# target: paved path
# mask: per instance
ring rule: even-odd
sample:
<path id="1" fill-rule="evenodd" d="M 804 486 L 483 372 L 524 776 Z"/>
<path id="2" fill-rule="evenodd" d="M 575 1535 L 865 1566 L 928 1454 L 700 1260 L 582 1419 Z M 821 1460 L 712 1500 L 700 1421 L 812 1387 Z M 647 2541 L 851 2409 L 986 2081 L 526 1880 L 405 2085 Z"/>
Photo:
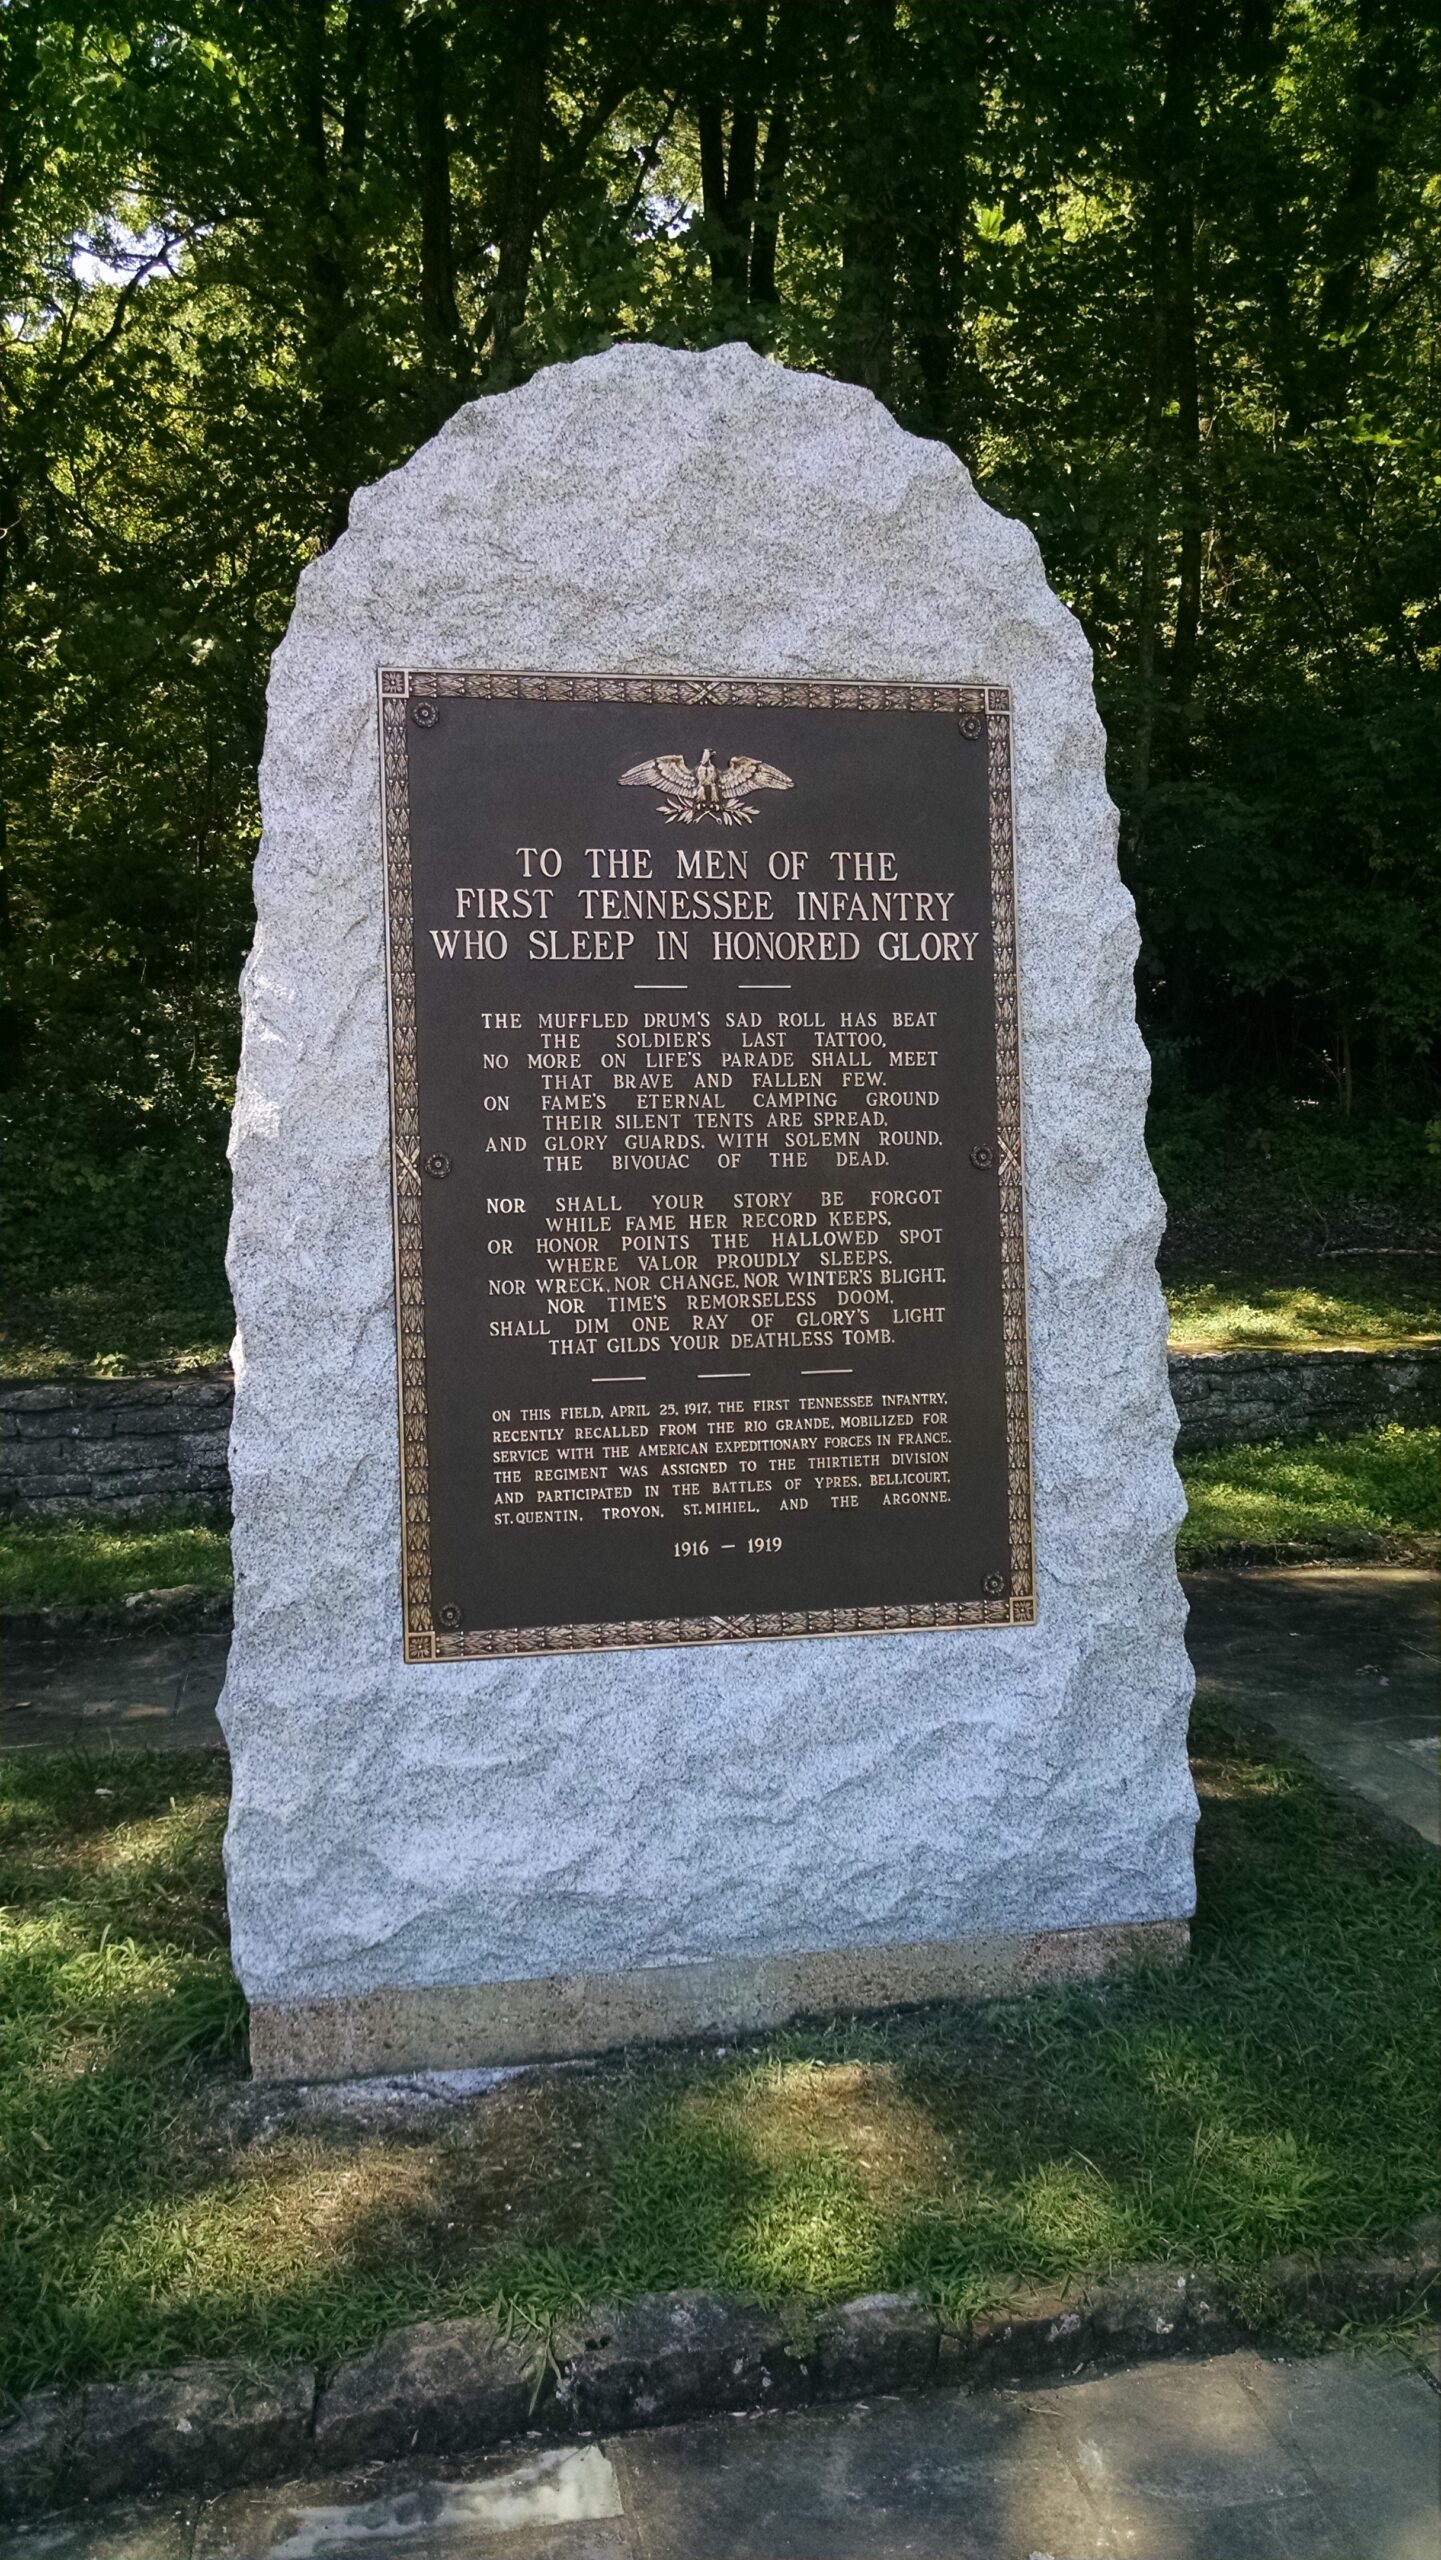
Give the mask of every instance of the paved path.
<path id="1" fill-rule="evenodd" d="M 53 1750 L 80 1747 L 102 1751 L 124 1746 L 200 1749 L 219 1747 L 222 1739 L 214 1714 L 229 1647 L 229 1630 L 210 1627 L 175 1633 L 123 1633 L 110 1637 L 19 1638 L 6 1641 L 0 1661 L 0 1750 L 34 1747 Z"/>
<path id="2" fill-rule="evenodd" d="M 1189 1574 L 1185 1579 L 1192 1609 L 1188 1638 L 1202 1696 L 1269 1725 L 1334 1784 L 1441 1846 L 1441 1695 L 1438 1691 L 1438 1576 L 1420 1568 L 1288 1568 Z"/>
<path id="3" fill-rule="evenodd" d="M 1201 1572 L 1185 1577 L 1192 1604 L 1189 1641 L 1205 1696 L 1272 1725 L 1332 1780 L 1441 1845 L 1441 1785 L 1438 1781 L 1438 1577 L 1420 1569 L 1292 1569 Z M 223 1676 L 228 1637 L 209 1628 L 189 1633 L 14 1641 L 7 1647 L 0 1683 L 0 1748 L 145 1746 L 211 1748 L 221 1740 L 212 1714 Z"/>
<path id="4" fill-rule="evenodd" d="M 787 2415 L 726 2418 L 463 2464 L 400 2467 L 199 2501 L 172 2501 L 40 2528 L 0 2545 L 12 2560 L 349 2560 L 381 2552 L 390 2560 L 1235 2560 L 1435 2560 L 1441 2540 L 1437 2479 L 1438 2404 L 1432 2380 L 1415 2369 L 1335 2357 L 1291 2363 L 1244 2351 L 1203 2361 L 1163 2363 L 977 2396 L 940 2392 Z"/>

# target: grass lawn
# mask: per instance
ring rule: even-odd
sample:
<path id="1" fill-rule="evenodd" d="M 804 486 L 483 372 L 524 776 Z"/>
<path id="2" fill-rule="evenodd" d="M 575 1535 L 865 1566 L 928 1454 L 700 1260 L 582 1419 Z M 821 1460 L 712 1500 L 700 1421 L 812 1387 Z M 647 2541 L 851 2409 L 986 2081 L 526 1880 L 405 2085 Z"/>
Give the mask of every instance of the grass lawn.
<path id="1" fill-rule="evenodd" d="M 39 1523 L 7 1522 L 0 1524 L 0 1609 L 30 1609 L 65 1604 L 98 1607 L 121 1602 L 131 1593 L 190 1585 L 210 1591 L 228 1591 L 231 1581 L 230 1538 L 223 1527 L 159 1511 L 140 1521 L 102 1522 L 81 1520 Z"/>
<path id="2" fill-rule="evenodd" d="M 1435 2202 L 1435 1863 L 1362 1827 L 1276 1750 L 1211 1727 L 1197 1734 L 1201 1896 L 1192 1963 L 1082 1991 L 799 2029 L 725 2049 L 637 2052 L 585 2071 L 528 2076 L 420 2131 L 283 2123 L 263 2141 L 238 2141 L 226 2109 L 242 2070 L 243 2010 L 226 1962 L 220 1859 L 225 1773 L 218 1757 L 24 1755 L 0 1765 L 1 2189 L 0 2380 L 15 2389 L 217 2354 L 336 2361 L 402 2320 L 485 2307 L 537 2321 L 594 2298 L 691 2283 L 793 2304 L 913 2284 L 953 2312 L 1003 2297 L 1018 2281 L 1078 2275 L 1137 2258 L 1215 2262 L 1243 2279 L 1279 2250 L 1337 2251 L 1397 2234 Z"/>
<path id="3" fill-rule="evenodd" d="M 1400 1255 L 1392 1257 L 1339 1257 L 1320 1264 L 1169 1274 L 1165 1283 L 1170 1316 L 1170 1343 L 1174 1350 L 1321 1349 L 1346 1346 L 1376 1348 L 1441 1338 L 1441 1290 L 1436 1257 Z"/>
<path id="4" fill-rule="evenodd" d="M 1182 1567 L 1209 1564 L 1244 1548 L 1250 1560 L 1360 1557 L 1423 1560 L 1435 1558 L 1441 1526 L 1441 1430 L 1390 1425 L 1348 1437 L 1240 1447 L 1190 1455 L 1179 1462 L 1190 1508 L 1177 1542 Z"/>
<path id="5" fill-rule="evenodd" d="M 235 1327 L 218 1250 L 209 1264 L 196 1255 L 186 1257 L 178 1273 L 163 1266 L 132 1272 L 122 1278 L 68 1280 L 52 1287 L 9 1288 L 0 1304 L 0 1376 L 37 1383 L 66 1376 L 121 1377 L 203 1372 L 228 1362 Z"/>
<path id="6" fill-rule="evenodd" d="M 1359 1556 L 1423 1560 L 1435 1555 L 1441 1524 L 1441 1431 L 1387 1426 L 1349 1438 L 1232 1449 L 1187 1457 L 1180 1462 L 1191 1510 L 1177 1543 L 1181 1565 L 1204 1565 L 1244 1550 L 1249 1560 Z M 0 1608 L 29 1609 L 65 1604 L 104 1608 L 134 1592 L 189 1584 L 221 1592 L 231 1580 L 226 1530 L 161 1512 L 136 1522 L 0 1523 Z"/>

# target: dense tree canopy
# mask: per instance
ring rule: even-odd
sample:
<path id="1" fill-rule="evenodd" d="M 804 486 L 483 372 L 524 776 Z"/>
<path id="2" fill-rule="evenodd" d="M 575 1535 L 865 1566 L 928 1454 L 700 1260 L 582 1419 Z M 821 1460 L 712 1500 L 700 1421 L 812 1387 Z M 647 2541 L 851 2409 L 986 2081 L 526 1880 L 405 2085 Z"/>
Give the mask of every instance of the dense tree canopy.
<path id="1" fill-rule="evenodd" d="M 463 0 L 0 0 L 0 266 L 6 310 L 2 598 L 11 673 L 6 773 L 8 1036 L 17 1182 L 61 1241 L 83 1222 L 205 1217 L 218 1199 L 266 673 L 302 562 L 342 527 L 351 489 L 400 460 L 460 402 L 622 337 L 697 346 L 730 337 L 870 386 L 909 427 L 952 444 L 996 503 L 1025 517 L 1095 646 L 1128 870 L 1145 928 L 1142 1007 L 1159 1054 L 1213 1087 L 1262 1082 L 1329 1107 L 1420 1109 L 1438 1014 L 1435 775 L 1438 768 L 1437 16 L 1427 0 Z"/>

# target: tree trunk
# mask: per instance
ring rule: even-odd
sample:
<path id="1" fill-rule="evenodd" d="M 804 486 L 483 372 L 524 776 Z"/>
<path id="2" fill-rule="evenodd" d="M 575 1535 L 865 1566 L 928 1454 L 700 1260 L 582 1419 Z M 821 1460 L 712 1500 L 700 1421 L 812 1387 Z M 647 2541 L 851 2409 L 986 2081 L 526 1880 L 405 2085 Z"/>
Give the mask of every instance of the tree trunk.
<path id="1" fill-rule="evenodd" d="M 711 277 L 713 323 L 718 337 L 738 336 L 763 349 L 774 336 L 778 306 L 777 259 L 784 190 L 793 135 L 793 110 L 806 31 L 797 0 L 781 0 L 773 20 L 765 0 L 749 0 L 741 25 L 730 39 L 724 61 L 711 64 L 709 84 L 696 101 L 704 236 Z M 726 136 L 726 101 L 730 106 L 729 142 Z"/>
<path id="2" fill-rule="evenodd" d="M 446 106 L 446 52 L 444 32 L 436 18 L 422 14 L 412 20 L 407 32 L 407 53 L 417 157 L 421 245 L 420 299 L 422 336 L 428 364 L 433 374 L 437 424 L 449 411 L 455 395 L 463 388 L 470 366 L 455 291 L 452 188 Z"/>
<path id="3" fill-rule="evenodd" d="M 376 10 L 366 0 L 349 0 L 342 59 L 342 110 L 339 166 L 350 189 L 358 189 L 364 166 L 369 136 L 371 42 L 377 26 Z"/>
<path id="4" fill-rule="evenodd" d="M 966 12 L 952 10 L 945 0 L 932 0 L 929 6 L 912 6 L 902 84 L 906 116 L 896 153 L 901 304 L 896 337 L 906 359 L 907 425 L 963 450 L 965 349 L 962 331 L 972 196 L 970 158 L 980 122 L 986 38 Z"/>
<path id="5" fill-rule="evenodd" d="M 1291 195 L 1292 175 L 1278 143 L 1274 91 L 1286 55 L 1277 31 L 1277 0 L 1249 0 L 1242 13 L 1239 38 L 1241 75 L 1251 99 L 1248 158 L 1248 208 L 1255 233 L 1259 299 L 1266 315 L 1268 367 L 1288 435 L 1295 433 L 1299 412 L 1299 373 L 1293 279 L 1299 262 Z"/>
<path id="6" fill-rule="evenodd" d="M 1201 436 L 1196 277 L 1196 223 L 1199 141 L 1197 81 L 1202 0 L 1156 0 L 1155 21 L 1162 34 L 1161 97 L 1144 135 L 1139 185 L 1145 205 L 1150 309 L 1146 410 L 1141 479 L 1141 554 L 1137 625 L 1137 698 L 1130 781 L 1129 837 L 1133 853 L 1140 848 L 1151 786 L 1157 717 L 1167 464 L 1174 469 L 1178 577 L 1176 619 L 1166 665 L 1170 700 L 1187 705 L 1195 685 L 1199 641 L 1206 518 Z"/>
<path id="7" fill-rule="evenodd" d="M 1170 231 L 1166 322 L 1175 417 L 1179 554 L 1176 615 L 1169 665 L 1169 692 L 1174 702 L 1188 705 L 1194 688 L 1199 640 L 1206 507 L 1202 461 L 1196 291 L 1196 223 L 1198 134 L 1193 0 L 1173 0 L 1172 35 L 1167 82 Z"/>
<path id="8" fill-rule="evenodd" d="M 757 179 L 747 282 L 753 322 L 761 336 L 770 338 L 780 302 L 777 280 L 777 260 L 783 197 L 793 132 L 792 95 L 786 91 L 773 96 Z"/>
<path id="9" fill-rule="evenodd" d="M 341 388 L 336 355 L 348 321 L 348 300 L 334 203 L 326 121 L 330 12 L 327 0 L 293 0 L 295 27 L 293 59 L 299 206 L 303 230 L 302 297 L 309 363 L 317 404 L 315 456 L 322 487 L 322 538 L 328 545 L 344 528 L 355 475 L 353 406 Z"/>
<path id="10" fill-rule="evenodd" d="M 509 19 L 513 46 L 508 145 L 503 182 L 501 212 L 496 232 L 498 255 L 496 288 L 492 308 L 487 387 L 499 389 L 518 379 L 522 368 L 518 341 L 524 322 L 529 279 L 540 215 L 543 129 L 546 102 L 551 12 L 546 0 L 514 0 Z"/>
<path id="11" fill-rule="evenodd" d="M 769 103 L 766 133 L 756 185 L 749 279 L 751 303 L 762 320 L 762 334 L 773 333 L 775 315 L 778 311 L 777 260 L 784 195 L 794 137 L 796 112 L 814 27 L 814 15 L 806 0 L 779 0 L 768 33 L 766 76 Z"/>
<path id="12" fill-rule="evenodd" d="M 23 263 L 20 253 L 20 207 L 33 179 L 45 165 L 45 126 L 34 97 L 39 67 L 38 14 L 33 7 L 27 11 L 7 10 L 0 22 L 0 291 L 7 309 L 18 296 Z"/>
<path id="13" fill-rule="evenodd" d="M 1414 27 L 1424 23 L 1426 12 L 1417 12 L 1411 26 L 1403 27 L 1381 0 L 1354 0 L 1355 29 L 1344 96 L 1347 137 L 1345 184 L 1325 227 L 1322 280 L 1317 317 L 1317 337 L 1322 349 L 1343 337 L 1366 291 L 1371 258 L 1382 233 L 1381 181 L 1392 148 L 1396 123 L 1426 77 L 1415 57 Z"/>
<path id="14" fill-rule="evenodd" d="M 840 72 L 844 88 L 842 271 L 832 345 L 832 369 L 839 378 L 863 384 L 885 400 L 892 390 L 897 229 L 894 180 L 896 32 L 895 0 L 866 0 L 858 14 L 841 22 Z"/>
<path id="15" fill-rule="evenodd" d="M 744 332 L 748 317 L 748 278 L 751 226 L 754 208 L 757 122 L 753 112 L 733 110 L 729 156 L 726 148 L 723 98 L 712 92 L 698 102 L 696 113 L 702 187 L 702 211 L 712 290 L 712 307 L 719 337 Z"/>
<path id="16" fill-rule="evenodd" d="M 1141 483 L 1140 578 L 1137 611 L 1137 681 L 1130 778 L 1127 833 L 1132 853 L 1138 852 L 1144 835 L 1154 739 L 1161 583 L 1161 443 L 1166 391 L 1164 314 L 1158 298 L 1153 296 Z"/>
<path id="17" fill-rule="evenodd" d="M 941 224 L 926 210 L 908 227 L 905 248 L 909 311 L 909 335 L 918 386 L 907 421 L 917 433 L 939 439 L 953 438 L 958 425 L 955 397 L 956 322 L 952 256 L 958 263 L 961 253 L 958 241 L 953 249 L 943 237 Z"/>
<path id="18" fill-rule="evenodd" d="M 325 116 L 329 12 L 326 0 L 295 0 L 295 98 L 300 190 L 306 228 L 305 271 L 306 319 L 312 346 L 322 367 L 345 322 L 345 279 L 337 252 Z"/>

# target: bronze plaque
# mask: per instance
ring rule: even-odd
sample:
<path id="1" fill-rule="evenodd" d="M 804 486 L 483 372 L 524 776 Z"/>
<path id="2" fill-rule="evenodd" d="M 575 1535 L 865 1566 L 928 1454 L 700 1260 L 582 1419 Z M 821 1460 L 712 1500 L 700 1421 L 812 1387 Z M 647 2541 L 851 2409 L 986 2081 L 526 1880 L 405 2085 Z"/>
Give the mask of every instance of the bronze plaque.
<path id="1" fill-rule="evenodd" d="M 1008 696 L 1000 687 L 382 671 L 381 680 L 406 1660 L 1030 1623 L 1034 1612 Z"/>

